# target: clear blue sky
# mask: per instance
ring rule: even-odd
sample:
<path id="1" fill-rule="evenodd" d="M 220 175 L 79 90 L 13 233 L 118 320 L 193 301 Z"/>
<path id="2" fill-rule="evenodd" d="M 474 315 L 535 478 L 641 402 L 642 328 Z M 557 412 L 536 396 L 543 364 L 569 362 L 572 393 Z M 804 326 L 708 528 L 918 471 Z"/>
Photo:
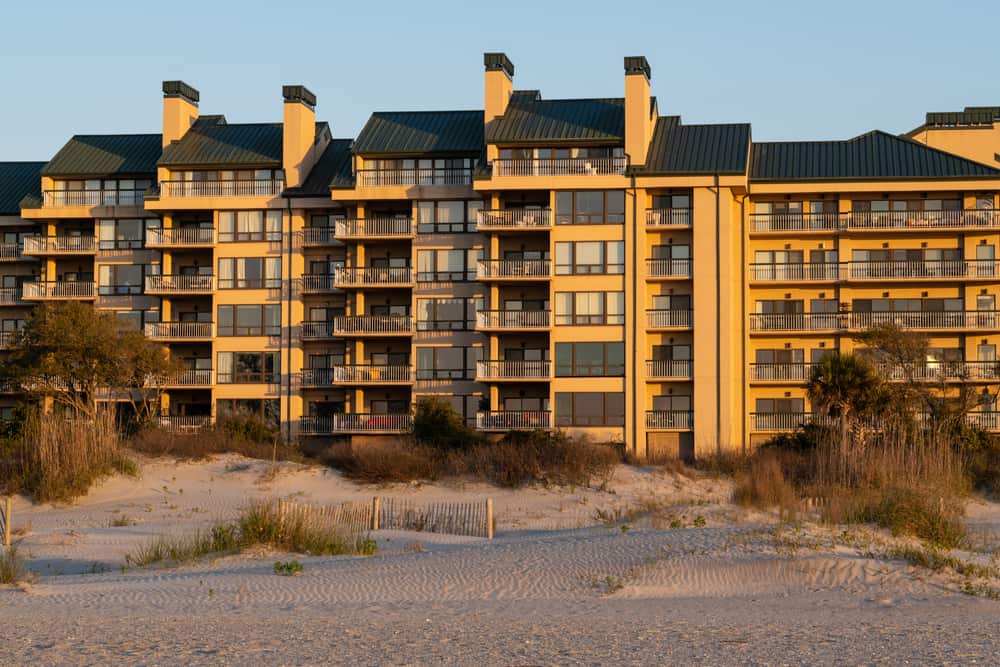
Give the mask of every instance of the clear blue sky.
<path id="1" fill-rule="evenodd" d="M 688 123 L 750 121 L 756 140 L 845 138 L 875 128 L 898 133 L 919 125 L 926 111 L 960 110 L 964 105 L 1000 105 L 1000 1 L 867 1 L 671 2 L 651 0 L 454 2 L 414 1 L 302 2 L 226 2 L 177 0 L 160 3 L 8 0 L 2 10 L 0 136 L 0 160 L 47 160 L 74 133 L 158 132 L 160 120 L 160 81 L 179 77 L 201 90 L 201 113 L 224 113 L 231 122 L 279 121 L 282 83 L 303 83 L 318 95 L 318 117 L 331 123 L 336 137 L 354 137 L 372 110 L 482 108 L 482 52 L 505 51 L 516 65 L 515 87 L 541 89 L 545 98 L 623 95 L 622 56 L 644 54 L 650 61 L 661 114 L 681 114 Z"/>

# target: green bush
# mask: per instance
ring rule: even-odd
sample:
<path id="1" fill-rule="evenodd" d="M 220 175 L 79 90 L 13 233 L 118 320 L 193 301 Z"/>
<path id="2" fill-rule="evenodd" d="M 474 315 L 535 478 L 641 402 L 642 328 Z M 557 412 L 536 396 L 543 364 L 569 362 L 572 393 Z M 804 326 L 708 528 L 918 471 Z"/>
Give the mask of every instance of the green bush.
<path id="1" fill-rule="evenodd" d="M 418 443 L 442 449 L 457 449 L 466 448 L 480 441 L 481 437 L 477 432 L 467 427 L 462 417 L 453 410 L 450 404 L 443 400 L 429 397 L 418 401 L 414 417 L 413 436 Z"/>
<path id="2" fill-rule="evenodd" d="M 5 548 L 0 545 L 0 585 L 13 585 L 22 581 L 25 577 L 24 564 L 24 559 L 19 552 L 18 545 L 15 544 Z"/>
<path id="3" fill-rule="evenodd" d="M 288 562 L 276 561 L 274 564 L 274 574 L 281 576 L 294 576 L 300 574 L 303 570 L 302 564 L 296 560 L 286 561 Z"/>
<path id="4" fill-rule="evenodd" d="M 966 533 L 957 507 L 949 506 L 923 489 L 897 487 L 873 494 L 866 494 L 858 498 L 856 506 L 847 519 L 855 522 L 872 523 L 888 529 L 895 535 L 912 535 L 925 540 L 938 547 L 948 549 L 959 547 L 966 542 Z"/>

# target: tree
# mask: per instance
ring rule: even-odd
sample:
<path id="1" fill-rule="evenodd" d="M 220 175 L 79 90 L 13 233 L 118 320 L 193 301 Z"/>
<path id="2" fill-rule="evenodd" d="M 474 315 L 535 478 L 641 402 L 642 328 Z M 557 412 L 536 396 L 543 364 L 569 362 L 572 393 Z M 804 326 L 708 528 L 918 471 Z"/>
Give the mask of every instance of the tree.
<path id="1" fill-rule="evenodd" d="M 883 399 L 882 382 L 871 366 L 863 359 L 852 354 L 831 353 L 825 356 L 813 369 L 807 388 L 807 392 L 811 403 L 821 416 L 836 419 L 839 424 L 841 460 L 846 461 L 850 440 L 851 426 L 860 418 L 872 413 Z"/>
<path id="2" fill-rule="evenodd" d="M 98 397 L 105 391 L 112 397 L 129 402 L 138 418 L 147 418 L 154 407 L 149 398 L 158 398 L 162 388 L 177 369 L 164 348 L 146 339 L 139 331 L 123 326 L 115 315 L 78 302 L 58 302 L 37 307 L 15 337 L 12 351 L 3 369 L 5 379 L 16 382 L 29 394 L 41 398 L 50 398 L 79 417 L 91 418 L 95 415 Z"/>

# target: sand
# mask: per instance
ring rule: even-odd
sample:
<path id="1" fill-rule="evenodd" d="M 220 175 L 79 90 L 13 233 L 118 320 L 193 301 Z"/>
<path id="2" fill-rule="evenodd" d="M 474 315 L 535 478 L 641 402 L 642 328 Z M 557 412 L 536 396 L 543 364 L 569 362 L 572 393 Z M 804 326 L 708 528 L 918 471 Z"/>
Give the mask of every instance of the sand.
<path id="1" fill-rule="evenodd" d="M 772 515 L 743 511 L 728 504 L 729 483 L 622 466 L 604 489 L 498 489 L 481 484 L 358 486 L 327 470 L 287 464 L 269 481 L 263 464 L 228 455 L 205 463 L 144 462 L 142 479 L 110 478 L 72 507 L 32 506 L 18 500 L 14 522 L 37 578 L 23 590 L 0 588 L 0 664 L 354 664 L 805 664 L 993 664 L 1000 649 L 1000 602 L 962 593 L 956 577 L 930 573 L 868 554 L 863 542 L 891 541 L 875 532 L 846 546 L 832 530 L 806 525 L 802 530 L 781 526 Z M 376 495 L 436 501 L 494 497 L 497 512 L 496 540 L 395 531 L 378 531 L 379 554 L 371 557 L 299 558 L 305 569 L 299 577 L 275 577 L 271 566 L 283 554 L 242 554 L 175 568 L 122 569 L 125 552 L 156 534 L 187 532 L 227 515 L 251 498 L 291 497 L 321 503 L 366 499 Z M 969 555 L 987 562 L 1000 526 L 998 505 L 976 501 L 967 514 L 981 538 L 983 552 Z M 627 512 L 640 504 L 657 509 L 652 518 Z"/>

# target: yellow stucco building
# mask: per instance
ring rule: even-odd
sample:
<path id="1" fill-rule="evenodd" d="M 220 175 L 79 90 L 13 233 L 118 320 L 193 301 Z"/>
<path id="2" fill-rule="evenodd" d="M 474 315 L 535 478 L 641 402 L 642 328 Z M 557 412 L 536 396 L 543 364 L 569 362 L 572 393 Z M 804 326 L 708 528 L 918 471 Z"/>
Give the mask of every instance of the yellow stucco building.
<path id="1" fill-rule="evenodd" d="M 475 427 L 487 432 L 554 427 L 623 443 L 638 455 L 689 456 L 749 447 L 808 418 L 805 384 L 812 363 L 829 351 L 853 349 L 853 334 L 877 323 L 893 322 L 931 337 L 927 380 L 973 383 L 984 399 L 970 418 L 992 431 L 1000 428 L 992 398 L 1000 381 L 997 368 L 1000 219 L 1000 107 L 933 115 L 905 137 L 875 131 L 844 141 L 753 142 L 749 124 L 688 125 L 651 95 L 651 68 L 644 57 L 624 58 L 623 97 L 549 100 L 538 91 L 514 89 L 514 65 L 503 53 L 487 53 L 482 111 L 375 112 L 355 139 L 336 138 L 328 124 L 315 119 L 316 96 L 304 86 L 283 87 L 281 122 L 237 124 L 200 112 L 200 92 L 182 81 L 164 81 L 161 134 L 76 135 L 46 163 L 0 163 L 0 322 L 5 342 L 36 302 L 74 298 L 114 312 L 169 348 L 186 368 L 164 394 L 160 420 L 173 429 L 195 429 L 230 411 L 254 412 L 280 425 L 289 438 L 364 441 L 409 430 L 414 403 L 423 396 L 442 396 Z M 0 411 L 14 405 L 14 388 L 0 388 Z"/>

